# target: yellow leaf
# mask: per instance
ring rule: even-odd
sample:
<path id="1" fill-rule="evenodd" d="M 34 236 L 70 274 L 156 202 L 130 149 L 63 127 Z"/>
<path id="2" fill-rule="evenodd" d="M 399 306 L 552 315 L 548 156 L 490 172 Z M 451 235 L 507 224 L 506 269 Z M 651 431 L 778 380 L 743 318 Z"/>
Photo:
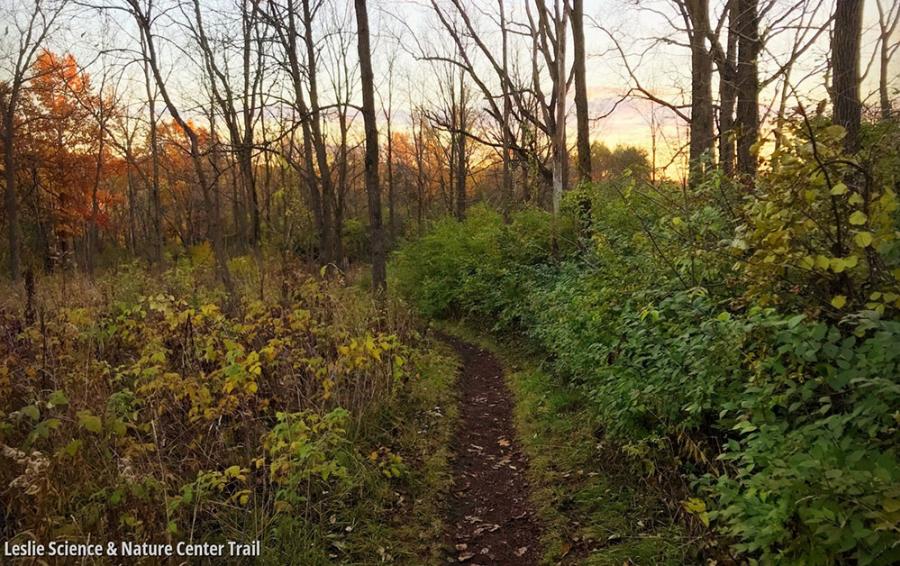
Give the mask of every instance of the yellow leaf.
<path id="1" fill-rule="evenodd" d="M 854 236 L 854 240 L 857 245 L 864 248 L 870 246 L 872 242 L 873 238 L 871 233 L 867 232 L 859 232 Z"/>
<path id="2" fill-rule="evenodd" d="M 836 273 L 842 273 L 846 269 L 847 265 L 844 259 L 840 258 L 831 258 L 830 263 L 831 269 Z"/>
<path id="3" fill-rule="evenodd" d="M 831 189 L 830 194 L 836 196 L 842 195 L 847 193 L 848 191 L 846 184 L 842 183 L 838 183 Z"/>
<path id="4" fill-rule="evenodd" d="M 849 197 L 848 202 L 852 205 L 859 205 L 863 203 L 864 201 L 862 197 L 862 196 L 857 193 L 854 193 Z"/>
<path id="5" fill-rule="evenodd" d="M 703 500 L 696 498 L 691 498 L 682 502 L 682 504 L 687 511 L 692 513 L 706 510 L 705 502 Z"/>
<path id="6" fill-rule="evenodd" d="M 758 156 L 761 148 L 764 143 L 766 139 L 762 138 L 750 146 L 750 153 L 754 156 Z"/>
<path id="7" fill-rule="evenodd" d="M 831 299 L 831 305 L 838 309 L 842 309 L 845 305 L 847 300 L 845 295 L 837 295 Z"/>
<path id="8" fill-rule="evenodd" d="M 861 225 L 865 224 L 868 218 L 866 214 L 861 211 L 856 211 L 850 215 L 849 220 L 850 224 L 855 225 Z"/>

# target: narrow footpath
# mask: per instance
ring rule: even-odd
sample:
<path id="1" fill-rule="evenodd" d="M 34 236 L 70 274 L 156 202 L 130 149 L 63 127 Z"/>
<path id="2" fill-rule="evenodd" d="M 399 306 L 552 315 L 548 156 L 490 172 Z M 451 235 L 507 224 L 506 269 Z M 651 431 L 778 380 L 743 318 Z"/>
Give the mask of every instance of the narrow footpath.
<path id="1" fill-rule="evenodd" d="M 537 564 L 541 553 L 539 545 L 541 531 L 529 501 L 529 487 L 526 475 L 527 460 L 517 444 L 512 416 L 513 400 L 504 380 L 502 366 L 492 354 L 454 337 L 441 334 L 441 338 L 454 347 L 462 362 L 458 381 L 459 395 L 459 424 L 453 442 L 454 460 L 453 464 L 454 480 L 449 503 L 446 538 L 450 553 L 448 562 L 483 566 L 504 565 L 527 566 Z"/>

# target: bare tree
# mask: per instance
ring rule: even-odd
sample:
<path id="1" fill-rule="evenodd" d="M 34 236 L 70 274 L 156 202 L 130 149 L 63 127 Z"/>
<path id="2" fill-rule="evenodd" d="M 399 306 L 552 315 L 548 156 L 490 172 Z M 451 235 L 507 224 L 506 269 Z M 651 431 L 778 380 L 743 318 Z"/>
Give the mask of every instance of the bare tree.
<path id="1" fill-rule="evenodd" d="M 568 20 L 568 11 L 561 5 L 560 0 L 554 0 L 554 10 L 549 10 L 544 0 L 536 0 L 537 21 L 533 16 L 528 3 L 526 7 L 532 36 L 534 61 L 536 67 L 538 53 L 542 54 L 547 68 L 550 72 L 552 91 L 549 103 L 543 105 L 552 145 L 552 166 L 553 178 L 552 209 L 554 214 L 558 214 L 561 204 L 562 195 L 567 181 L 568 153 L 566 141 L 566 101 L 569 84 L 569 74 L 567 70 L 566 56 Z M 539 78 L 540 74 L 534 67 L 532 86 L 536 92 L 540 92 Z"/>
<path id="2" fill-rule="evenodd" d="M 426 205 L 426 186 L 427 182 L 425 168 L 426 155 L 425 126 L 425 118 L 424 114 L 421 110 L 411 109 L 413 146 L 416 165 L 416 211 L 417 231 L 420 236 L 424 234 L 424 209 Z"/>
<path id="3" fill-rule="evenodd" d="M 464 220 L 467 202 L 468 154 L 466 138 L 473 135 L 472 131 L 469 87 L 465 80 L 465 69 L 449 55 L 436 70 L 439 96 L 432 104 L 432 109 L 422 109 L 436 132 L 446 132 L 449 137 L 448 142 L 444 145 L 442 136 L 436 136 L 434 140 L 445 154 L 442 160 L 447 162 L 447 189 L 444 194 L 448 212 L 460 220 Z"/>
<path id="4" fill-rule="evenodd" d="M 575 102 L 577 126 L 577 145 L 579 177 L 581 181 L 590 181 L 592 176 L 589 131 L 589 115 L 586 79 L 586 61 L 584 31 L 584 13 L 583 0 L 573 0 L 571 11 L 571 22 L 573 34 L 573 63 L 575 87 Z"/>
<path id="5" fill-rule="evenodd" d="M 64 0 L 51 1 L 43 0 L 34 0 L 33 3 L 10 7 L 3 18 L 7 23 L 7 36 L 12 27 L 12 36 L 3 45 L 3 52 L 0 56 L 3 71 L 9 78 L 4 82 L 0 82 L 0 137 L 2 135 L 5 185 L 4 200 L 7 224 L 7 239 L 9 247 L 8 270 L 11 279 L 18 280 L 20 274 L 21 248 L 18 215 L 17 173 L 16 147 L 18 126 L 17 121 L 18 108 L 25 88 L 33 78 L 32 65 L 51 32 L 57 28 L 59 18 L 66 4 Z"/>
<path id="6" fill-rule="evenodd" d="M 728 0 L 725 10 L 728 22 L 726 49 L 723 54 L 722 49 L 714 49 L 715 58 L 719 76 L 719 122 L 718 143 L 719 161 L 723 172 L 727 175 L 732 175 L 735 169 L 736 149 L 734 130 L 735 122 L 735 108 L 738 90 L 737 83 L 738 52 L 739 34 L 737 25 L 738 21 L 739 0 Z"/>
<path id="7" fill-rule="evenodd" d="M 387 199 L 388 203 L 388 240 L 393 243 L 397 235 L 396 202 L 394 175 L 393 130 L 392 128 L 393 122 L 394 80 L 395 75 L 394 71 L 397 51 L 393 51 L 388 60 L 387 75 L 386 95 L 380 96 L 383 116 L 385 117 L 386 135 Z"/>
<path id="8" fill-rule="evenodd" d="M 497 136 L 482 136 L 473 131 L 466 132 L 467 137 L 487 147 L 506 148 L 522 163 L 528 163 L 539 178 L 541 187 L 550 186 L 554 200 L 560 200 L 566 181 L 568 156 L 565 140 L 565 123 L 566 95 L 572 80 L 572 73 L 566 66 L 566 43 L 569 11 L 557 0 L 551 8 L 544 0 L 535 0 L 534 5 L 526 4 L 527 21 L 513 23 L 506 19 L 503 2 L 499 3 L 502 16 L 499 20 L 502 38 L 507 36 L 506 30 L 514 25 L 516 34 L 528 42 L 531 53 L 531 65 L 524 77 L 516 76 L 516 70 L 500 59 L 460 0 L 451 0 L 453 10 L 445 9 L 433 0 L 431 5 L 444 31 L 449 34 L 457 50 L 457 57 L 448 61 L 464 68 L 482 97 L 485 113 L 492 118 L 498 129 Z M 491 85 L 497 81 L 507 94 L 500 103 Z M 480 57 L 487 63 L 488 73 L 476 68 L 475 57 Z M 420 58 L 431 60 L 449 60 L 444 57 L 426 54 Z M 512 130 L 517 123 L 522 125 L 518 137 Z M 542 150 L 550 145 L 549 160 Z M 506 100 L 510 107 L 507 114 Z"/>
<path id="9" fill-rule="evenodd" d="M 228 266 L 221 226 L 219 209 L 216 200 L 218 195 L 213 195 L 213 186 L 209 183 L 203 160 L 199 136 L 196 130 L 182 115 L 170 94 L 160 68 L 158 55 L 153 34 L 152 26 L 154 19 L 152 0 L 147 0 L 146 6 L 142 6 L 140 0 L 126 0 L 135 21 L 146 41 L 146 61 L 169 113 L 185 135 L 189 144 L 189 151 L 197 179 L 203 195 L 205 207 L 209 216 L 209 231 L 218 275 L 230 297 L 234 297 L 235 289 Z"/>
<path id="10" fill-rule="evenodd" d="M 152 220 L 153 242 L 151 258 L 157 265 L 161 264 L 163 255 L 164 235 L 162 227 L 162 208 L 160 190 L 160 170 L 158 132 L 158 120 L 156 105 L 158 90 L 155 86 L 149 64 L 146 35 L 143 27 L 139 27 L 141 46 L 141 52 L 143 56 L 142 67 L 147 103 L 150 157 L 151 161 L 150 186 L 152 209 Z"/>
<path id="11" fill-rule="evenodd" d="M 286 0 L 283 5 L 273 1 L 268 3 L 267 21 L 273 29 L 284 56 L 280 61 L 291 87 L 292 103 L 303 134 L 303 168 L 296 167 L 302 162 L 294 161 L 295 169 L 303 173 L 308 190 L 309 202 L 319 238 L 319 259 L 321 264 L 328 264 L 340 258 L 335 258 L 336 229 L 334 219 L 334 188 L 331 164 L 328 159 L 327 146 L 323 129 L 324 113 L 319 101 L 318 69 L 316 39 L 313 28 L 313 20 L 320 5 L 312 6 L 308 0 L 301 0 L 299 7 L 295 4 L 295 0 Z"/>
<path id="12" fill-rule="evenodd" d="M 885 121 L 891 118 L 892 106 L 889 91 L 889 85 L 892 77 L 888 77 L 891 60 L 900 46 L 900 40 L 895 33 L 900 22 L 900 2 L 894 2 L 888 6 L 887 12 L 882 4 L 882 0 L 876 0 L 879 17 L 878 25 L 879 59 L 880 66 L 879 81 L 879 97 L 881 116 Z"/>
<path id="13" fill-rule="evenodd" d="M 503 102 L 501 136 L 502 142 L 501 146 L 503 174 L 502 181 L 502 205 L 504 221 L 509 222 L 514 195 L 511 165 L 511 137 L 512 133 L 509 126 L 512 113 L 512 105 L 509 80 L 501 80 Z M 501 34 L 501 77 L 509 77 L 509 34 L 506 19 L 506 9 L 503 0 L 498 0 L 499 16 L 499 22 Z"/>
<path id="14" fill-rule="evenodd" d="M 467 194 L 468 160 L 466 141 L 469 124 L 468 91 L 465 81 L 465 74 L 463 68 L 457 71 L 458 80 L 451 84 L 455 99 L 453 120 L 456 127 L 455 142 L 454 146 L 456 170 L 455 181 L 455 214 L 458 220 L 463 220 L 465 217 Z"/>
<path id="15" fill-rule="evenodd" d="M 240 230 L 242 239 L 248 241 L 254 248 L 258 248 L 261 238 L 261 221 L 253 159 L 255 147 L 254 134 L 258 124 L 263 64 L 261 60 L 264 38 L 259 35 L 261 14 L 258 0 L 239 0 L 238 5 L 240 12 L 240 31 L 237 42 L 241 70 L 238 86 L 229 74 L 228 61 L 231 54 L 227 48 L 233 39 L 229 37 L 231 30 L 225 30 L 226 37 L 216 41 L 208 32 L 199 0 L 193 0 L 191 14 L 187 14 L 187 24 L 201 53 L 204 70 L 208 78 L 215 105 L 221 112 L 240 175 L 240 184 L 243 190 L 243 197 L 249 201 L 250 225 L 249 235 Z M 235 215 L 239 226 L 243 224 L 243 210 Z"/>
<path id="16" fill-rule="evenodd" d="M 369 216 L 370 243 L 372 256 L 372 283 L 374 292 L 382 297 L 387 290 L 386 271 L 386 258 L 382 218 L 378 166 L 379 157 L 377 128 L 374 95 L 374 75 L 372 70 L 369 25 L 366 0 L 354 0 L 357 21 L 358 49 L 363 102 L 362 111 L 365 127 L 365 177 Z"/>
<path id="17" fill-rule="evenodd" d="M 711 32 L 709 20 L 709 0 L 678 0 L 688 31 L 691 54 L 691 92 L 690 145 L 690 183 L 696 183 L 704 172 L 703 160 L 710 158 L 713 141 L 712 57 L 706 44 Z"/>

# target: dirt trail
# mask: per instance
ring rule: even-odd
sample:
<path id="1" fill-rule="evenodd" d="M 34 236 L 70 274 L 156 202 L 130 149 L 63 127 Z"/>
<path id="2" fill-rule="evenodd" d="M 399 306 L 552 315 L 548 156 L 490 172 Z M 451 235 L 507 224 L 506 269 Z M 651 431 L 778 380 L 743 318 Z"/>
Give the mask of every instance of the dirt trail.
<path id="1" fill-rule="evenodd" d="M 441 334 L 441 338 L 455 349 L 462 361 L 458 385 L 460 392 L 459 424 L 454 439 L 454 482 L 449 503 L 447 542 L 452 553 L 447 561 L 472 565 L 506 565 L 525 566 L 537 564 L 541 553 L 539 548 L 540 530 L 528 499 L 529 487 L 525 473 L 527 461 L 517 444 L 512 419 L 512 396 L 504 381 L 501 365 L 492 354 L 453 337 Z"/>

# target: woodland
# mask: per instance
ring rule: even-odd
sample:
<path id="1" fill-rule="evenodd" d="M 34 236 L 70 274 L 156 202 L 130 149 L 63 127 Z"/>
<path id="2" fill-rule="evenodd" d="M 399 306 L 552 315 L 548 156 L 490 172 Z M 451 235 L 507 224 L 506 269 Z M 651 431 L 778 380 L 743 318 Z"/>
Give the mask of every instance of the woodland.
<path id="1" fill-rule="evenodd" d="M 253 559 L 132 557 L 134 563 L 619 565 L 626 564 L 897 564 L 900 554 L 900 2 L 891 0 L 0 0 L 0 143 L 3 193 L 0 292 L 0 542 L 15 545 L 126 542 L 136 545 L 260 545 Z M 4 557 L 0 562 L 67 564 L 67 560 Z M 86 565 L 119 563 L 103 555 L 78 560 Z"/>

